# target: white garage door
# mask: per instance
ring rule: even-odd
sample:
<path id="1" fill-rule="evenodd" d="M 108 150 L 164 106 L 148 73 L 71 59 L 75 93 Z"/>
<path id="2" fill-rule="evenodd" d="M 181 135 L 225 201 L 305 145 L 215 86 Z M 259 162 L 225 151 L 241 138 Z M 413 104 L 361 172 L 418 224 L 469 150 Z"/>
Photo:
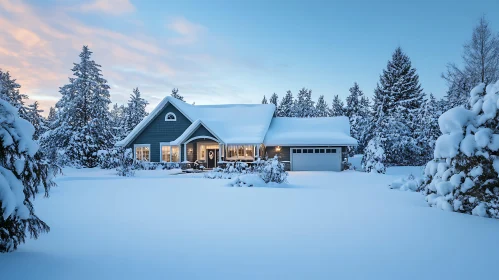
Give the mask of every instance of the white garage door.
<path id="1" fill-rule="evenodd" d="M 291 171 L 341 171 L 341 148 L 339 147 L 335 148 L 318 147 L 314 148 L 291 148 Z"/>

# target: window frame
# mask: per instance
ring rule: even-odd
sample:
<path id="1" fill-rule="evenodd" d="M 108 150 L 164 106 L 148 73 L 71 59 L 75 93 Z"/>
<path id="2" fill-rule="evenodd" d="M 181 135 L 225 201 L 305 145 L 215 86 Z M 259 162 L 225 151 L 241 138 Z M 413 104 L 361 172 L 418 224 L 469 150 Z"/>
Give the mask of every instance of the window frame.
<path id="1" fill-rule="evenodd" d="M 168 112 L 165 116 L 165 121 L 176 121 L 177 119 L 175 113 L 171 112 Z M 167 117 L 172 116 L 173 116 L 173 119 L 170 119 Z"/>
<path id="2" fill-rule="evenodd" d="M 149 144 L 134 144 L 134 161 L 138 161 L 137 158 L 137 148 L 148 148 L 149 152 L 148 154 L 148 158 L 147 162 L 151 162 L 151 145 Z M 142 159 L 141 161 L 143 161 Z"/>
<path id="3" fill-rule="evenodd" d="M 160 144 L 160 162 L 171 163 L 180 163 L 181 161 L 181 147 L 178 145 L 170 145 L 169 142 L 163 143 L 162 141 Z M 167 155 L 169 154 L 169 160 L 165 161 L 163 159 L 163 147 L 169 147 L 169 153 L 167 153 Z M 173 148 L 176 147 L 177 147 L 178 151 L 178 161 L 173 161 Z"/>

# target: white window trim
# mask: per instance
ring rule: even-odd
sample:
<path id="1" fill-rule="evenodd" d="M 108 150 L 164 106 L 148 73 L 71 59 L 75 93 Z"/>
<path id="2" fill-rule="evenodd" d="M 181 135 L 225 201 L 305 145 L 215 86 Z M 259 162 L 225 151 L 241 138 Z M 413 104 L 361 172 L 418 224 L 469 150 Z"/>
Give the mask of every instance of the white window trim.
<path id="1" fill-rule="evenodd" d="M 137 156 L 137 152 L 136 148 L 144 147 L 148 147 L 149 149 L 149 157 L 148 162 L 152 161 L 151 160 L 151 151 L 150 144 L 134 144 L 134 161 L 137 161 L 136 154 Z"/>
<path id="2" fill-rule="evenodd" d="M 168 161 L 163 161 L 162 150 L 163 150 L 162 148 L 163 146 L 167 146 L 170 147 L 170 161 L 168 162 L 172 162 L 172 147 L 178 147 L 180 154 L 180 149 L 181 149 L 179 145 L 170 145 L 170 143 L 168 142 L 160 142 L 160 157 L 159 161 L 162 162 L 166 162 Z M 175 163 L 179 163 L 181 159 L 179 154 L 178 160 L 180 160 Z"/>
<path id="3" fill-rule="evenodd" d="M 255 145 L 250 144 L 250 145 L 245 144 L 247 145 L 233 144 L 228 144 L 224 146 L 227 151 L 226 153 L 227 157 L 224 159 L 229 160 L 254 160 L 255 158 Z M 228 150 L 233 146 L 237 146 L 235 147 L 244 146 L 244 155 L 247 147 L 252 147 L 253 149 L 253 156 L 249 156 L 243 155 L 245 156 L 239 156 L 239 154 L 237 151 L 236 156 L 229 157 L 228 154 L 229 156 Z"/>
<path id="4" fill-rule="evenodd" d="M 177 120 L 176 115 L 172 112 L 168 112 L 165 116 L 165 121 L 175 121 Z M 168 119 L 168 115 L 169 116 L 172 115 L 174 116 L 174 119 Z"/>

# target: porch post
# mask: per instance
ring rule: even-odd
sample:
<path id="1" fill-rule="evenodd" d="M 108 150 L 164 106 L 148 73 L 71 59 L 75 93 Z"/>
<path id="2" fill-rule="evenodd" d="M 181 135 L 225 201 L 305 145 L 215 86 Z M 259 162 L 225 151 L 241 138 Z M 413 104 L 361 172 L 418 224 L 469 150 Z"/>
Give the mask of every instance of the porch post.
<path id="1" fill-rule="evenodd" d="M 184 148 L 183 146 L 184 150 L 183 148 L 184 151 L 183 155 L 184 161 L 187 161 L 187 153 L 186 144 L 185 143 L 183 144 Z"/>
<path id="2" fill-rule="evenodd" d="M 259 158 L 260 157 L 259 153 L 260 151 L 260 147 L 256 145 L 255 144 L 256 153 L 256 157 Z"/>
<path id="3" fill-rule="evenodd" d="M 223 144 L 219 143 L 219 152 L 218 150 L 219 157 L 218 161 L 220 162 L 222 159 L 221 160 L 222 154 L 222 150 Z"/>

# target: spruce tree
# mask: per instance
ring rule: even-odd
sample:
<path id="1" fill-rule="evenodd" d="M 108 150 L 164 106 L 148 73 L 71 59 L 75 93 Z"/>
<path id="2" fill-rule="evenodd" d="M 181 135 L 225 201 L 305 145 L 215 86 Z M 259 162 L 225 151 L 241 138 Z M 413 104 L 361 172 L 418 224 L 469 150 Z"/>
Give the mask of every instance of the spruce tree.
<path id="1" fill-rule="evenodd" d="M 362 153 L 364 148 L 366 144 L 365 137 L 369 123 L 369 100 L 365 97 L 363 92 L 360 89 L 359 85 L 355 82 L 353 86 L 349 90 L 350 94 L 346 99 L 345 115 L 349 118 L 351 129 L 351 135 L 359 141 L 359 145 L 353 148 L 351 152 L 355 154 Z"/>
<path id="2" fill-rule="evenodd" d="M 179 91 L 178 88 L 173 88 L 172 91 L 171 96 L 177 99 L 185 102 L 184 97 L 179 94 L 178 91 Z"/>
<path id="3" fill-rule="evenodd" d="M 0 83 L 2 84 L 2 88 L 0 91 L 0 99 L 6 100 L 8 102 L 17 109 L 18 109 L 19 113 L 22 118 L 26 119 L 27 108 L 25 106 L 25 101 L 29 97 L 25 94 L 20 93 L 20 85 L 16 81 L 16 80 L 11 77 L 9 72 L 4 72 L 0 68 Z"/>
<path id="4" fill-rule="evenodd" d="M 27 120 L 34 126 L 35 130 L 35 132 L 33 136 L 33 139 L 38 140 L 41 134 L 42 134 L 46 131 L 47 127 L 47 123 L 46 119 L 39 113 L 41 113 L 45 111 L 41 109 L 40 110 L 38 101 L 36 101 L 32 104 L 28 105 L 28 107 L 26 111 L 26 120 Z"/>
<path id="5" fill-rule="evenodd" d="M 141 97 L 141 94 L 138 88 L 135 88 L 130 96 L 127 107 L 125 109 L 125 135 L 129 134 L 148 114 L 145 109 L 148 104 L 146 100 Z"/>
<path id="6" fill-rule="evenodd" d="M 320 95 L 318 100 L 316 104 L 315 111 L 315 117 L 328 117 L 329 115 L 329 110 L 328 105 L 325 100 L 324 97 L 324 95 Z"/>
<path id="7" fill-rule="evenodd" d="M 107 82 L 102 76 L 100 68 L 101 66 L 91 59 L 91 52 L 87 46 L 84 46 L 80 55 L 80 63 L 74 63 L 73 71 L 73 77 L 69 78 L 69 83 L 60 88 L 61 98 L 56 105 L 58 112 L 56 121 L 53 125 L 54 129 L 50 134 L 51 137 L 45 139 L 51 145 L 55 145 L 59 151 L 57 154 L 61 154 L 60 163 L 64 165 L 67 164 L 89 167 L 94 167 L 97 163 L 97 151 L 111 147 L 114 143 L 111 131 L 109 112 L 110 97 Z"/>
<path id="8" fill-rule="evenodd" d="M 282 100 L 277 108 L 277 117 L 292 117 L 293 108 L 294 100 L 292 93 L 289 89 L 286 94 Z"/>
<path id="9" fill-rule="evenodd" d="M 277 109 L 278 103 L 278 95 L 275 93 L 273 93 L 270 98 L 269 101 L 270 104 L 274 104 L 276 107 Z"/>
<path id="10" fill-rule="evenodd" d="M 436 140 L 441 134 L 438 124 L 438 118 L 442 113 L 442 109 L 440 108 L 440 104 L 431 93 L 425 101 L 418 114 L 417 119 L 417 128 L 415 132 L 415 135 L 417 139 L 418 145 L 421 149 L 420 162 L 419 160 L 418 165 L 424 164 L 433 158 L 433 152 Z"/>
<path id="11" fill-rule="evenodd" d="M 20 118 L 18 109 L 2 98 L 0 99 L 0 143 L 0 195 L 0 231 L 0 252 L 10 252 L 16 250 L 19 244 L 24 243 L 28 235 L 36 239 L 41 234 L 50 230 L 48 225 L 36 216 L 32 201 L 39 192 L 40 187 L 44 188 L 46 197 L 50 189 L 54 184 L 50 179 L 54 173 L 41 157 L 36 142 L 32 139 L 35 129 L 27 120 Z M 0 90 L 3 89 L 3 81 L 0 81 Z"/>
<path id="12" fill-rule="evenodd" d="M 112 133 L 115 140 L 115 142 L 119 141 L 123 139 L 127 136 L 125 129 L 125 119 L 126 121 L 125 113 L 126 109 L 124 105 L 119 105 L 115 103 L 112 108 L 110 112 L 110 120 L 112 129 Z"/>
<path id="13" fill-rule="evenodd" d="M 268 102 L 265 95 L 264 96 L 261 103 L 264 104 L 268 104 Z"/>
<path id="14" fill-rule="evenodd" d="M 334 117 L 335 116 L 344 116 L 345 114 L 345 109 L 343 101 L 339 98 L 339 95 L 335 95 L 333 99 L 330 115 Z"/>
<path id="15" fill-rule="evenodd" d="M 301 118 L 314 117 L 315 115 L 315 109 L 314 102 L 312 99 L 311 95 L 313 91 L 305 88 L 302 88 L 299 92 L 298 94 L 292 110 L 292 116 L 295 117 L 303 117 Z"/>
<path id="16" fill-rule="evenodd" d="M 381 122 L 381 118 L 387 118 L 391 124 L 387 126 L 382 126 L 378 125 L 374 126 L 370 129 L 370 138 L 374 136 L 374 131 L 380 131 L 381 137 L 385 139 L 384 148 L 386 155 L 386 161 L 388 165 L 413 165 L 420 159 L 413 156 L 420 154 L 420 149 L 417 145 L 417 140 L 415 135 L 416 125 L 416 116 L 424 100 L 424 95 L 421 87 L 419 83 L 419 77 L 414 69 L 408 56 L 399 48 L 396 49 L 382 74 L 375 90 L 374 99 L 373 117 L 372 124 L 377 124 Z"/>

